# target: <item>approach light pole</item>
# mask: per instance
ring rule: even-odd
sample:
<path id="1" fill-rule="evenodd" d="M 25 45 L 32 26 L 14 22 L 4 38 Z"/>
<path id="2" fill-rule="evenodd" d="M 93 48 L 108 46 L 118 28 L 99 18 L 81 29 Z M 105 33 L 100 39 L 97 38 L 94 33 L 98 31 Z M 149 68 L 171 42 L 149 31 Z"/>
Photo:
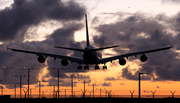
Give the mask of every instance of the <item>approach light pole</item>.
<path id="1" fill-rule="evenodd" d="M 1 86 L 1 94 L 3 97 L 3 86 Z"/>
<path id="2" fill-rule="evenodd" d="M 54 68 L 56 67 L 52 68 L 48 68 L 48 70 L 56 70 L 57 69 L 58 71 L 58 99 L 59 97 L 59 85 L 60 87 L 59 82 L 59 74 L 60 70 L 59 72 L 60 69 L 66 70 L 66 69 L 62 67 L 62 68 Z M 69 67 L 68 69 L 70 69 Z"/>
<path id="3" fill-rule="evenodd" d="M 143 75 L 147 75 L 147 73 L 141 73 L 143 72 L 139 73 L 139 77 L 138 75 L 139 79 L 139 99 L 141 98 L 140 95 L 141 96 L 140 92 L 141 94 L 140 87 L 140 76 Z"/>
<path id="4" fill-rule="evenodd" d="M 65 75 L 67 77 L 71 78 L 71 87 L 72 97 L 73 99 L 73 77 L 79 77 L 79 75 L 75 76 L 73 74 L 69 76 Z"/>
<path id="5" fill-rule="evenodd" d="M 83 98 L 85 98 L 85 92 L 86 92 L 85 88 L 85 84 L 87 81 L 87 83 L 91 81 L 92 80 L 85 81 L 84 79 L 84 91 L 81 90 L 83 94 Z M 80 80 L 79 80 L 77 81 L 82 81 Z"/>
<path id="6" fill-rule="evenodd" d="M 16 99 L 16 91 L 17 85 L 11 85 L 9 86 L 14 86 L 14 96 Z"/>
<path id="7" fill-rule="evenodd" d="M 21 75 L 18 75 L 20 76 L 16 75 L 14 76 L 13 74 L 12 77 L 19 77 L 20 79 L 20 99 L 21 97 L 21 93 L 22 89 L 21 91 L 22 85 L 21 81 L 22 83 L 22 77 L 28 77 L 24 75 L 25 76 Z"/>
<path id="8" fill-rule="evenodd" d="M 37 82 L 39 83 L 39 98 L 41 98 L 41 81 L 36 80 L 34 81 L 32 79 L 32 82 Z"/>
<path id="9" fill-rule="evenodd" d="M 101 97 L 101 92 L 104 90 L 106 90 L 106 88 L 102 89 L 100 87 L 100 99 Z M 97 87 L 96 90 L 98 89 Z"/>
<path id="10" fill-rule="evenodd" d="M 28 93 L 28 99 L 29 97 L 30 91 L 29 86 L 29 81 L 30 83 L 29 79 L 30 75 L 30 70 L 37 70 L 43 69 L 41 68 L 40 67 L 36 69 L 37 68 L 34 69 L 33 67 L 31 68 L 27 68 L 25 67 L 21 68 L 17 67 L 17 70 L 28 70 L 28 77 L 27 75 L 28 79 L 28 91 L 27 89 Z"/>
<path id="11" fill-rule="evenodd" d="M 93 99 L 94 97 L 94 86 L 100 86 L 98 85 L 93 84 L 92 87 L 93 85 Z M 90 86 L 92 85 L 87 85 Z"/>
<path id="12" fill-rule="evenodd" d="M 35 88 L 30 88 L 30 98 L 32 98 L 32 90 L 37 89 Z"/>

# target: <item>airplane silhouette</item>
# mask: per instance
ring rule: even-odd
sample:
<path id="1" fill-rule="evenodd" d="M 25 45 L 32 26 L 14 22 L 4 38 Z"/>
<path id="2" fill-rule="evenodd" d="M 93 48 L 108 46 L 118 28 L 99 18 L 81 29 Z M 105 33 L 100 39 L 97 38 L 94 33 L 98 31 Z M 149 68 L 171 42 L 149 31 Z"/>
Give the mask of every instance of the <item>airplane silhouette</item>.
<path id="1" fill-rule="evenodd" d="M 56 48 L 66 49 L 71 50 L 83 52 L 82 58 L 76 58 L 68 56 L 59 55 L 55 54 L 44 53 L 40 52 L 29 51 L 16 49 L 10 48 L 7 47 L 7 49 L 14 51 L 28 53 L 32 54 L 36 54 L 38 56 L 37 60 L 41 63 L 43 63 L 45 62 L 47 57 L 53 57 L 55 61 L 56 58 L 61 59 L 62 59 L 61 63 L 63 66 L 67 66 L 69 63 L 68 61 L 74 62 L 79 64 L 78 69 L 78 70 L 83 68 L 82 67 L 81 64 L 85 64 L 84 69 L 89 69 L 88 63 L 89 64 L 95 64 L 95 70 L 100 69 L 98 65 L 99 64 L 104 64 L 103 69 L 107 69 L 106 63 L 114 60 L 119 59 L 119 64 L 123 66 L 124 65 L 126 64 L 126 60 L 123 58 L 127 58 L 128 60 L 128 57 L 133 56 L 141 55 L 140 59 L 142 62 L 146 62 L 148 58 L 147 59 L 146 53 L 157 52 L 157 51 L 166 50 L 171 48 L 174 46 L 171 46 L 163 48 L 156 49 L 144 51 L 137 52 L 125 54 L 111 57 L 103 58 L 102 59 L 102 54 L 99 52 L 97 51 L 112 48 L 118 47 L 118 45 L 114 46 L 113 46 L 98 48 L 96 48 L 91 45 L 90 46 L 88 30 L 87 16 L 85 13 L 86 29 L 86 36 L 87 44 L 85 48 L 86 49 L 69 48 L 65 47 L 53 46 Z"/>

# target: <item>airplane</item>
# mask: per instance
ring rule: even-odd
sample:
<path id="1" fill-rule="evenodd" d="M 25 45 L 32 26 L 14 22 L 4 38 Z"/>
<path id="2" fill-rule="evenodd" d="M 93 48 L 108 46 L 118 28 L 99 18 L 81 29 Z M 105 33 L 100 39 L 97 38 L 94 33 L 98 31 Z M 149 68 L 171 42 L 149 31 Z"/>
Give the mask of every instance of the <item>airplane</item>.
<path id="1" fill-rule="evenodd" d="M 112 62 L 114 60 L 119 59 L 119 64 L 123 66 L 124 65 L 126 64 L 126 57 L 128 60 L 128 57 L 133 56 L 137 57 L 137 55 L 141 55 L 140 58 L 141 62 L 146 62 L 148 58 L 147 58 L 146 54 L 149 53 L 165 50 L 172 48 L 174 46 L 172 46 L 161 48 L 150 50 L 137 52 L 124 54 L 111 57 L 103 58 L 102 59 L 102 54 L 99 52 L 97 51 L 101 50 L 118 47 L 118 45 L 105 47 L 100 48 L 96 48 L 91 45 L 90 46 L 88 30 L 87 14 L 85 14 L 86 30 L 86 43 L 87 43 L 85 48 L 84 49 L 72 48 L 56 46 L 53 47 L 56 48 L 71 50 L 82 52 L 83 53 L 82 57 L 84 58 L 77 58 L 69 56 L 65 56 L 61 55 L 46 53 L 38 52 L 22 50 L 10 48 L 7 47 L 8 50 L 12 50 L 12 51 L 28 53 L 37 55 L 38 57 L 37 59 L 39 63 L 44 63 L 46 61 L 47 57 L 53 57 L 55 61 L 56 58 L 61 59 L 61 63 L 63 66 L 67 66 L 69 63 L 68 61 L 74 62 L 79 64 L 78 69 L 78 70 L 82 70 L 82 64 L 85 64 L 84 67 L 85 70 L 89 70 L 89 66 L 87 65 L 91 64 L 89 65 L 95 64 L 95 70 L 100 69 L 98 65 L 100 64 L 104 64 L 103 69 L 107 69 L 106 63 L 108 62 Z"/>

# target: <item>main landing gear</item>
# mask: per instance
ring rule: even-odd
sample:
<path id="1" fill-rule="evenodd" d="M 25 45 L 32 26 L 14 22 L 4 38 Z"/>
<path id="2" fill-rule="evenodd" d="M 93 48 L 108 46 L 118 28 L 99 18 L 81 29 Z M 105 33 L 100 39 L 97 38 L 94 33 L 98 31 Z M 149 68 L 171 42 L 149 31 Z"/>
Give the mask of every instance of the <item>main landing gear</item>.
<path id="1" fill-rule="evenodd" d="M 104 65 L 103 68 L 104 71 L 106 69 L 107 71 L 107 66 Z"/>
<path id="2" fill-rule="evenodd" d="M 85 65 L 87 66 L 84 66 L 85 71 L 86 69 L 89 70 L 89 66 Z"/>
<path id="3" fill-rule="evenodd" d="M 100 69 L 98 65 L 96 65 L 95 68 L 95 70 Z"/>
<path id="4" fill-rule="evenodd" d="M 85 65 L 84 68 L 85 70 L 89 70 L 89 66 Z M 100 70 L 99 66 L 96 64 L 95 69 L 96 70 Z M 82 66 L 80 64 L 78 67 L 78 70 L 82 70 Z M 105 64 L 103 67 L 103 70 L 107 70 L 107 66 Z"/>
<path id="5" fill-rule="evenodd" d="M 78 68 L 78 70 L 82 70 L 82 66 L 79 65 Z"/>
<path id="6" fill-rule="evenodd" d="M 78 67 L 78 70 L 82 70 L 82 66 L 80 64 Z M 86 69 L 89 70 L 89 66 L 85 65 L 87 66 L 84 66 L 85 71 Z"/>

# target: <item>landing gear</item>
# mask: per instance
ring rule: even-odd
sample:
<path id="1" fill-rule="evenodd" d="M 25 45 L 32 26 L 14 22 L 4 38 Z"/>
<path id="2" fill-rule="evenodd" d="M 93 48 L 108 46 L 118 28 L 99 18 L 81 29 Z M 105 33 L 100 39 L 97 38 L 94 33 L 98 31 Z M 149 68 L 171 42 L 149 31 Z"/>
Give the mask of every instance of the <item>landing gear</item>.
<path id="1" fill-rule="evenodd" d="M 84 66 L 85 71 L 86 69 L 89 70 L 89 66 L 85 65 L 87 66 Z"/>
<path id="2" fill-rule="evenodd" d="M 100 69 L 98 65 L 96 65 L 95 68 L 95 70 Z"/>
<path id="3" fill-rule="evenodd" d="M 82 66 L 78 66 L 78 70 L 82 70 Z"/>
<path id="4" fill-rule="evenodd" d="M 104 71 L 106 69 L 107 71 L 107 66 L 104 65 L 103 68 Z"/>

